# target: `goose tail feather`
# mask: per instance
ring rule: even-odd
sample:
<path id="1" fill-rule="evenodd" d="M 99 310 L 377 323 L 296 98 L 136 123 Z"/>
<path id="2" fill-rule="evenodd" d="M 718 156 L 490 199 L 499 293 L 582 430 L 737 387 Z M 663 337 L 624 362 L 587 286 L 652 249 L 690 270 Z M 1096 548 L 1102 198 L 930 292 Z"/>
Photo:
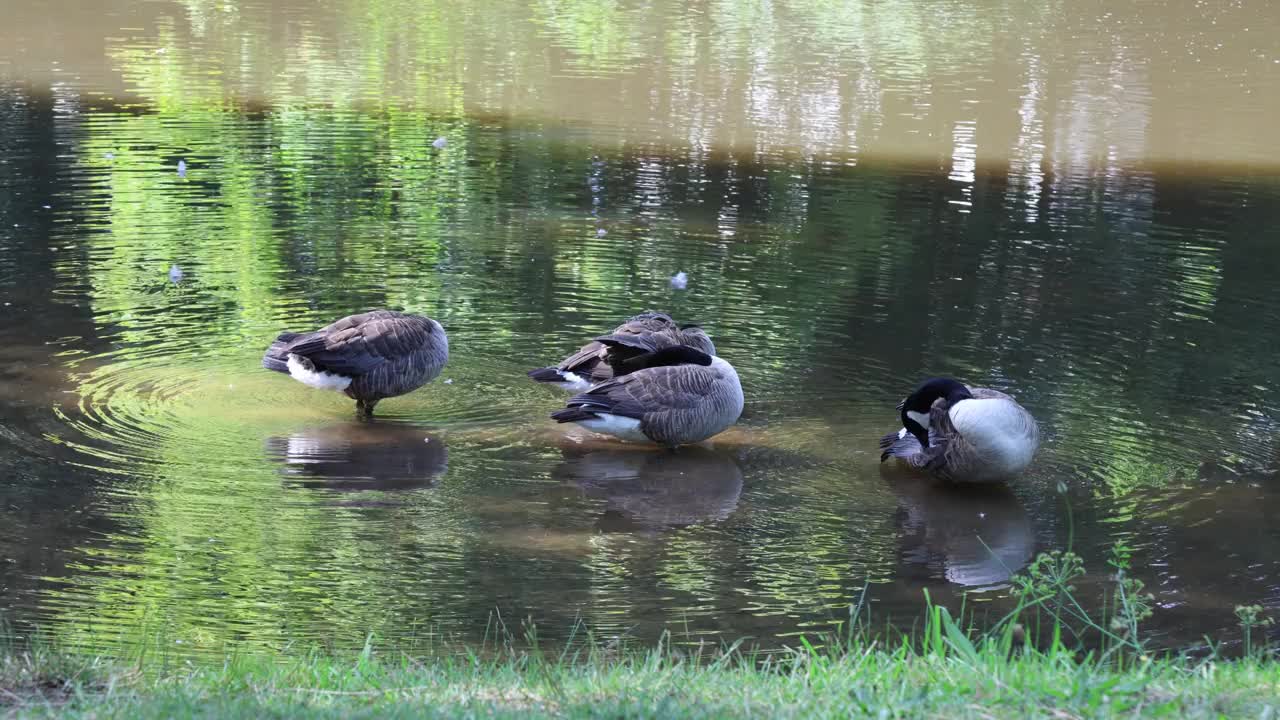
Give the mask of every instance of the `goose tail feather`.
<path id="1" fill-rule="evenodd" d="M 549 367 L 545 367 L 528 371 L 527 375 L 535 381 L 544 383 L 549 382 L 563 382 L 565 379 L 562 374 L 557 368 Z"/>
<path id="2" fill-rule="evenodd" d="M 289 374 L 288 363 L 288 358 L 291 346 L 302 334 L 286 332 L 281 334 L 268 348 L 262 360 L 262 366 L 269 370 Z"/>
<path id="3" fill-rule="evenodd" d="M 597 413 L 582 407 L 571 407 L 551 413 L 550 417 L 559 423 L 576 422 L 598 418 Z"/>
<path id="4" fill-rule="evenodd" d="M 922 449 L 919 442 L 915 436 L 904 429 L 887 434 L 880 439 L 879 444 L 881 452 L 880 459 L 882 463 L 891 456 L 906 459 L 910 458 L 920 453 Z"/>

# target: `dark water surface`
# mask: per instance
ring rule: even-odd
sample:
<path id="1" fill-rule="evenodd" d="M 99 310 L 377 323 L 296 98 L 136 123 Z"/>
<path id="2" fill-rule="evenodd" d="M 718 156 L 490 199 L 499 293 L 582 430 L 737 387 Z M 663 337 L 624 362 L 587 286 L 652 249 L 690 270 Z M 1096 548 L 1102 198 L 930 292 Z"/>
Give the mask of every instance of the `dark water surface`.
<path id="1" fill-rule="evenodd" d="M 417 646 L 436 637 L 481 642 L 499 613 L 511 627 L 529 617 L 553 641 L 580 620 L 601 636 L 727 641 L 750 635 L 769 645 L 838 624 L 865 590 L 877 617 L 917 618 L 924 589 L 949 604 L 1003 603 L 1008 575 L 1043 550 L 1075 548 L 1092 571 L 1081 592 L 1100 593 L 1113 546 L 1124 546 L 1157 602 L 1152 631 L 1167 646 L 1235 636 L 1232 606 L 1255 602 L 1280 611 L 1280 360 L 1280 150 L 1272 131 L 1280 100 L 1280 13 L 1269 5 L 1103 11 L 1055 3 L 657 3 L 537 2 L 524 7 L 453 2 L 108 2 L 98 4 L 11 2 L 0 45 L 0 621 L 98 649 L 155 640 L 195 651 L 315 643 L 357 648 L 371 632 L 389 646 Z M 651 307 L 703 324 L 741 374 L 748 401 L 741 423 L 706 446 L 668 454 L 593 440 L 546 419 L 564 397 L 524 378 L 630 314 Z M 894 405 L 919 377 L 937 372 L 1013 392 L 1041 421 L 1046 442 L 1030 474 L 1006 490 L 960 494 L 881 470 L 875 440 L 894 426 Z M 375 423 L 357 423 L 351 402 L 261 370 L 258 358 L 272 337 L 376 306 L 433 315 L 450 333 L 452 358 L 439 381 L 381 406 Z"/>

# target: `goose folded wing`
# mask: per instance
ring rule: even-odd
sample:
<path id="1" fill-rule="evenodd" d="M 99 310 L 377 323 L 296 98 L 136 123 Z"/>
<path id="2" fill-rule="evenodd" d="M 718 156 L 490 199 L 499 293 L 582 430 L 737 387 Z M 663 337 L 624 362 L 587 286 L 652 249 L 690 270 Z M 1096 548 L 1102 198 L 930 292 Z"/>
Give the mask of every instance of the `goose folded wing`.
<path id="1" fill-rule="evenodd" d="M 618 334 L 603 336 L 595 339 L 605 347 L 603 355 L 605 363 L 611 367 L 616 375 L 628 374 L 635 367 L 627 367 L 629 363 L 641 357 L 677 347 L 681 344 L 679 339 L 667 333 L 661 332 L 647 332 L 632 335 Z"/>
<path id="2" fill-rule="evenodd" d="M 715 372 L 701 365 L 677 365 L 650 368 L 603 383 L 570 399 L 568 406 L 578 405 L 590 410 L 640 419 L 649 414 L 696 407 L 714 390 Z"/>
<path id="3" fill-rule="evenodd" d="M 575 353 L 564 359 L 557 367 L 563 371 L 576 372 L 588 364 L 593 365 L 601 359 L 601 352 L 604 347 L 601 343 L 592 341 L 581 348 Z"/>
<path id="4" fill-rule="evenodd" d="M 679 344 L 677 340 L 671 334 L 663 332 L 651 332 L 647 331 L 636 333 L 616 333 L 595 338 L 597 342 L 609 348 L 610 352 L 652 352 Z"/>
<path id="5" fill-rule="evenodd" d="M 669 331 L 677 328 L 675 322 L 666 313 L 646 312 L 632 317 L 614 329 L 611 334 L 639 334 L 647 332 L 656 332 Z"/>
<path id="6" fill-rule="evenodd" d="M 350 376 L 358 376 L 369 372 L 388 362 L 406 358 L 422 348 L 429 340 L 430 327 L 400 318 L 376 318 L 355 326 L 324 335 L 322 346 L 299 353 L 313 362 L 318 370 Z"/>
<path id="7" fill-rule="evenodd" d="M 666 315 L 645 313 L 634 317 L 618 326 L 605 337 L 618 339 L 619 342 L 626 342 L 626 338 L 630 337 L 659 335 L 664 332 L 670 332 L 676 325 Z M 604 345 L 598 341 L 593 341 L 581 347 L 578 351 L 561 361 L 557 366 L 558 370 L 571 372 L 590 371 L 604 356 Z M 642 341 L 641 348 L 649 351 L 662 346 L 652 344 L 659 341 Z"/>
<path id="8" fill-rule="evenodd" d="M 628 387 L 633 376 L 625 376 L 601 383 L 584 392 L 570 398 L 566 405 L 570 408 L 579 408 L 592 412 L 610 414 L 640 419 L 644 416 L 645 408 L 637 402 L 635 397 Z"/>

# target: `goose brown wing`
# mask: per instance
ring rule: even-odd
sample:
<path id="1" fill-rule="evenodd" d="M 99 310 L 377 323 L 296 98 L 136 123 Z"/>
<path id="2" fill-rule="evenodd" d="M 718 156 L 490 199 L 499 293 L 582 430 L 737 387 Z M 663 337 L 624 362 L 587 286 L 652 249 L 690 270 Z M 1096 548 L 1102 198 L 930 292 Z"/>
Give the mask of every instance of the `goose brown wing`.
<path id="1" fill-rule="evenodd" d="M 637 334 L 645 332 L 679 332 L 679 326 L 666 313 L 652 312 L 645 312 L 632 317 L 615 328 L 611 334 Z"/>
<path id="2" fill-rule="evenodd" d="M 608 366 L 607 356 L 609 352 L 600 340 L 607 339 L 613 344 L 624 348 L 622 356 L 628 357 L 639 352 L 651 352 L 659 349 L 676 345 L 680 342 L 677 332 L 668 329 L 658 330 L 645 329 L 634 323 L 628 323 L 618 328 L 612 333 L 585 345 L 576 353 L 566 358 L 556 367 L 560 370 L 581 374 L 593 372 L 601 362 Z M 603 373 L 606 378 L 610 372 L 602 366 Z M 635 353 L 625 349 L 634 349 Z"/>
<path id="3" fill-rule="evenodd" d="M 425 348 L 431 340 L 432 328 L 426 319 L 389 313 L 364 313 L 364 319 L 331 332 L 323 332 L 319 337 L 291 351 L 308 358 L 320 370 L 354 377 L 373 371 L 385 363 L 404 359 Z M 340 321 L 329 328 L 344 324 Z"/>
<path id="4" fill-rule="evenodd" d="M 595 340 L 581 347 L 576 353 L 569 356 L 556 366 L 560 371 L 577 372 L 585 368 L 589 371 L 588 365 L 593 366 L 601 360 L 603 345 Z"/>
<path id="5" fill-rule="evenodd" d="M 625 353 L 635 352 L 639 353 L 655 351 L 680 344 L 678 337 L 665 332 L 644 332 L 640 333 L 616 333 L 596 338 L 596 342 L 606 346 L 611 353 L 620 349 Z"/>
<path id="6" fill-rule="evenodd" d="M 648 415 L 695 407 L 714 390 L 717 374 L 706 366 L 690 364 L 647 368 L 601 384 L 570 399 L 567 404 L 588 410 L 641 419 Z"/>
<path id="7" fill-rule="evenodd" d="M 608 336 L 618 342 L 634 341 L 634 347 L 651 351 L 679 343 L 681 339 L 680 328 L 670 317 L 663 313 L 647 312 L 632 317 L 618 326 Z"/>

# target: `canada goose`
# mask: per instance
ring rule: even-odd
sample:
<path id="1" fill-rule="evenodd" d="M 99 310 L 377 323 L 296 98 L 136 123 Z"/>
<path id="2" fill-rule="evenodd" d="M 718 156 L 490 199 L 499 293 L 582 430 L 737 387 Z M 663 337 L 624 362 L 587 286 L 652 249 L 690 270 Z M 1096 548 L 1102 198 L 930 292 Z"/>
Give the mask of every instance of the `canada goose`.
<path id="1" fill-rule="evenodd" d="M 719 433 L 736 422 L 742 412 L 744 399 L 738 375 L 728 362 L 691 347 L 677 345 L 616 358 L 635 344 L 644 344 L 637 338 L 598 338 L 608 349 L 616 377 L 571 398 L 565 409 L 552 413 L 551 417 L 561 423 L 574 422 L 590 430 L 631 441 L 649 441 L 671 447 L 698 442 Z"/>
<path id="2" fill-rule="evenodd" d="M 903 428 L 881 438 L 882 462 L 891 456 L 899 458 L 912 468 L 921 469 L 951 481 L 975 483 L 996 482 L 1013 478 L 1029 465 L 1038 446 L 1038 428 L 1035 419 L 1009 395 L 987 388 L 970 388 L 952 378 L 931 378 L 923 383 L 899 405 Z"/>
<path id="3" fill-rule="evenodd" d="M 300 382 L 316 388 L 338 390 L 357 401 L 357 411 L 364 416 L 371 416 L 377 401 L 411 392 L 437 376 L 448 359 L 448 339 L 442 326 L 430 318 L 385 310 L 376 310 L 343 318 L 317 331 L 305 333 L 283 333 L 268 348 L 261 364 L 267 369 L 288 374 Z"/>
<path id="4" fill-rule="evenodd" d="M 529 377 L 538 382 L 551 383 L 570 391 L 580 392 L 614 377 L 614 372 L 605 360 L 607 350 L 601 342 L 594 340 L 560 362 L 557 366 L 536 369 L 528 372 Z M 614 329 L 608 337 L 633 336 L 645 339 L 648 344 L 656 349 L 682 344 L 692 347 L 709 355 L 715 355 L 714 345 L 703 329 L 695 324 L 677 325 L 666 313 L 646 312 L 632 317 Z"/>

